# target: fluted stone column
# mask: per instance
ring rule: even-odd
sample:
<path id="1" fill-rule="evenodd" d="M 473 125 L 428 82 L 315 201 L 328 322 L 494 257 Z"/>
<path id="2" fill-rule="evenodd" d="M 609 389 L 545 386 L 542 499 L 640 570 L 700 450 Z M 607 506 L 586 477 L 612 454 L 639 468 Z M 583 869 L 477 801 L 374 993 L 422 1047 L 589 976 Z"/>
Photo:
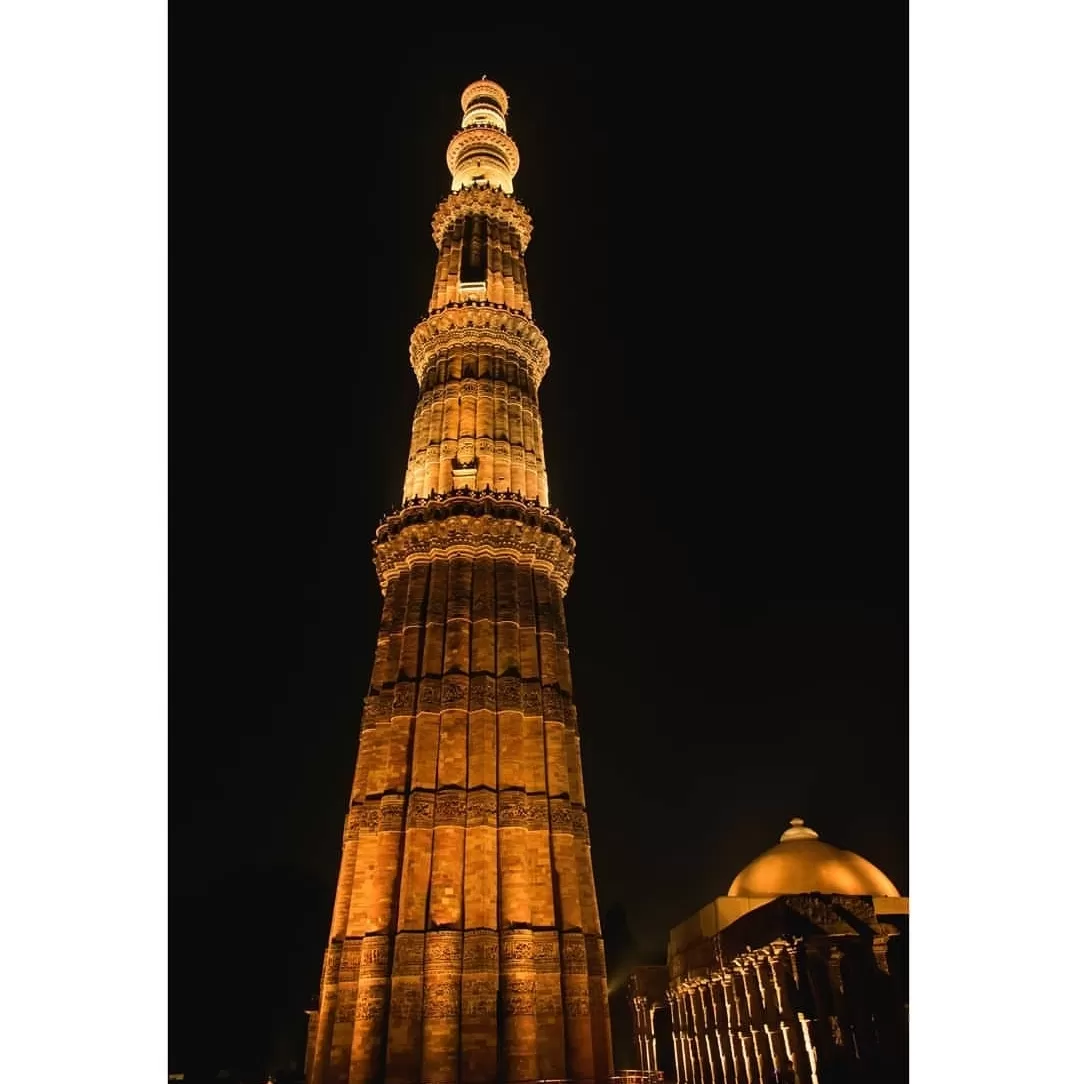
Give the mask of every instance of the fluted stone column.
<path id="1" fill-rule="evenodd" d="M 689 981 L 684 988 L 684 1009 L 691 1038 L 692 1063 L 694 1068 L 695 1084 L 708 1084 L 704 1061 L 701 1030 L 697 1016 L 695 1002 L 695 982 Z"/>
<path id="2" fill-rule="evenodd" d="M 826 1080 L 845 1071 L 848 1058 L 849 1038 L 845 1036 L 845 1027 L 834 991 L 836 979 L 835 960 L 831 958 L 829 938 L 821 937 L 804 943 L 803 966 L 813 1005 L 813 1015 L 808 1022 L 807 1032 L 812 1041 L 817 1076 Z"/>
<path id="3" fill-rule="evenodd" d="M 808 1020 L 814 1013 L 808 980 L 804 972 L 803 954 L 795 944 L 788 942 L 776 954 L 777 977 L 779 981 L 786 1010 L 785 1018 L 789 1024 L 788 1036 L 799 1084 L 811 1084 L 816 1068 L 816 1051 L 812 1043 Z"/>
<path id="4" fill-rule="evenodd" d="M 786 1065 L 787 1059 L 784 1049 L 780 1027 L 780 1012 L 766 950 L 758 950 L 748 954 L 758 996 L 760 1028 L 764 1040 L 760 1042 L 765 1079 L 780 1073 L 782 1065 Z"/>
<path id="5" fill-rule="evenodd" d="M 691 1000 L 692 988 L 684 983 L 681 987 L 679 993 L 679 1009 L 682 1018 L 691 1084 L 704 1084 L 700 1055 L 700 1044 L 696 1033 Z"/>
<path id="6" fill-rule="evenodd" d="M 800 1080 L 799 1068 L 796 1057 L 797 1041 L 798 1040 L 796 1022 L 784 975 L 786 954 L 782 946 L 774 945 L 765 953 L 764 964 L 767 985 L 771 991 L 770 1003 L 772 1007 L 772 1027 L 776 1034 L 776 1050 L 782 1080 Z"/>
<path id="7" fill-rule="evenodd" d="M 693 1084 L 691 1068 L 688 1056 L 687 1041 L 677 988 L 672 993 L 670 1000 L 674 1043 L 675 1043 L 677 1076 L 681 1084 Z"/>
<path id="8" fill-rule="evenodd" d="M 644 1073 L 648 1068 L 648 1058 L 645 1046 L 645 1029 L 643 1017 L 643 1009 L 636 999 L 632 1002 L 633 1022 L 633 1033 L 638 1069 Z"/>
<path id="9" fill-rule="evenodd" d="M 738 1084 L 753 1084 L 754 1076 L 752 1065 L 752 1047 L 749 1043 L 749 1022 L 747 1016 L 747 1007 L 737 972 L 732 969 L 727 973 L 724 985 L 725 1004 Z"/>
<path id="10" fill-rule="evenodd" d="M 634 997 L 631 1002 L 633 1013 L 633 1030 L 639 1071 L 645 1073 L 651 1069 L 651 1062 L 648 1044 L 648 1009 L 643 998 Z"/>
<path id="11" fill-rule="evenodd" d="M 693 1001 L 695 1020 L 695 1030 L 699 1043 L 699 1048 L 704 1050 L 703 1065 L 707 1084 L 720 1084 L 719 1069 L 710 1038 L 711 1031 L 708 1006 L 706 1000 L 706 983 L 702 980 L 695 983 L 691 994 Z"/>
<path id="12" fill-rule="evenodd" d="M 684 1084 L 687 1080 L 682 1054 L 681 1037 L 673 989 L 669 988 L 665 993 L 671 1024 L 671 1031 L 676 1077 L 676 1084 Z"/>
<path id="13" fill-rule="evenodd" d="M 719 1052 L 719 1063 L 723 1084 L 737 1084 L 738 1078 L 731 1042 L 731 1035 L 725 1005 L 722 974 L 714 973 L 707 985 L 709 998 L 712 1011 L 713 1029 L 717 1048 Z"/>
<path id="14" fill-rule="evenodd" d="M 879 935 L 874 938 L 871 948 L 873 960 L 871 983 L 875 1022 L 882 1058 L 897 1067 L 896 1078 L 901 1079 L 907 1060 L 907 1041 L 901 1030 L 903 1015 L 902 1001 L 898 994 L 888 959 L 889 939 L 887 935 Z"/>
<path id="15" fill-rule="evenodd" d="M 604 954 L 594 882 L 563 599 L 573 568 L 575 540 L 549 502 L 537 391 L 550 360 L 547 341 L 533 321 L 524 261 L 532 220 L 511 193 L 518 151 L 505 129 L 506 95 L 483 79 L 465 90 L 463 124 L 447 151 L 453 189 L 431 220 L 438 256 L 427 317 L 413 331 L 409 355 L 419 386 L 404 476 L 402 507 L 389 513 L 375 532 L 375 567 L 385 596 L 350 800 L 317 1012 L 310 1023 L 309 1084 L 483 1084 L 563 1078 L 593 1084 L 612 1072 Z"/>

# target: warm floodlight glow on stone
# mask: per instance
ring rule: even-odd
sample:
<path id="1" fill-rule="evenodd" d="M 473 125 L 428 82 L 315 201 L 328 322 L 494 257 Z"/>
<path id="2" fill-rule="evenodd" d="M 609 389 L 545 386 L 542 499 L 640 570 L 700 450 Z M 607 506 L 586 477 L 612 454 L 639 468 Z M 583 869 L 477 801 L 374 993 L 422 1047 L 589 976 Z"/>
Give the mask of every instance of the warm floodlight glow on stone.
<path id="1" fill-rule="evenodd" d="M 574 537 L 550 504 L 537 390 L 551 359 L 546 339 L 533 322 L 523 256 L 531 235 L 531 217 L 511 194 L 519 153 L 506 131 L 507 95 L 486 77 L 464 90 L 462 127 L 449 144 L 450 191 L 431 223 L 438 256 L 428 314 L 411 335 L 410 360 L 420 386 L 400 507 L 378 526 L 373 550 L 384 604 L 360 738 L 318 1010 L 310 1015 L 306 1078 L 309 1084 L 424 1084 L 538 1080 L 607 1081 L 612 1069 L 605 962 L 593 874 L 563 600 L 573 568 Z"/>
<path id="2" fill-rule="evenodd" d="M 481 185 L 499 189 L 508 194 L 513 192 L 512 181 L 519 167 L 519 154 L 514 140 L 507 134 L 505 117 L 509 107 L 507 95 L 496 83 L 481 79 L 467 87 L 461 98 L 463 113 L 461 129 L 452 138 L 447 151 L 447 164 L 452 177 L 452 191 Z"/>
<path id="3" fill-rule="evenodd" d="M 728 891 L 728 896 L 760 898 L 811 892 L 888 897 L 899 897 L 900 893 L 888 877 L 879 869 L 860 855 L 840 849 L 820 840 L 817 833 L 795 817 L 781 836 L 778 844 L 757 857 L 737 875 Z"/>
<path id="4" fill-rule="evenodd" d="M 662 1029 L 679 1084 L 830 1084 L 833 1080 L 897 1084 L 907 1083 L 906 923 L 909 905 L 885 874 L 860 856 L 825 843 L 800 818 L 793 818 L 777 844 L 746 866 L 733 882 L 729 895 L 718 897 L 670 931 L 666 965 L 633 967 L 627 984 L 638 1063 L 642 1072 L 657 1073 L 663 1068 L 656 1036 Z"/>

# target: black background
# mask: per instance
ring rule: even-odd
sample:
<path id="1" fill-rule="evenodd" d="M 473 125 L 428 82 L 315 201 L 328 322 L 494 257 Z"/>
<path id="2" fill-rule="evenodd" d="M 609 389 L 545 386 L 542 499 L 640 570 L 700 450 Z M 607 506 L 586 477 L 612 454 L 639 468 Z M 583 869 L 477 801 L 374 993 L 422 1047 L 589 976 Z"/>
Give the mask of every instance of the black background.
<path id="1" fill-rule="evenodd" d="M 170 53 L 170 590 L 169 1067 L 271 1066 L 302 1057 L 303 1011 L 315 997 L 337 870 L 341 833 L 381 604 L 369 547 L 378 518 L 400 500 L 417 384 L 408 363 L 408 336 L 427 308 L 435 262 L 430 215 L 450 187 L 444 148 L 460 121 L 460 90 L 486 73 L 510 94 L 509 128 L 522 154 L 514 191 L 535 219 L 527 260 L 535 319 L 550 341 L 553 362 L 540 390 L 552 501 L 573 525 L 579 553 L 566 604 L 599 903 L 608 919 L 611 977 L 663 952 L 668 929 L 712 898 L 795 817 L 880 866 L 908 893 L 906 137 L 905 27 L 771 9 L 752 25 L 731 19 L 584 25 L 579 18 L 502 22 L 482 8 L 459 5 L 449 16 L 265 8 L 197 29 L 172 22 Z"/>

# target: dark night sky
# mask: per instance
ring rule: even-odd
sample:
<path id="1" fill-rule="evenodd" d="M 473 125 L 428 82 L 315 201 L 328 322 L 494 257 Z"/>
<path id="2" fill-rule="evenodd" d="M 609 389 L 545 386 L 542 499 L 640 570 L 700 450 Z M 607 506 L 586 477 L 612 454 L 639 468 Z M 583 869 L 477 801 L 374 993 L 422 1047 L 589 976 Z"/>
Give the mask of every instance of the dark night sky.
<path id="1" fill-rule="evenodd" d="M 200 107 L 183 104 L 172 134 L 172 255 L 171 434 L 169 1062 L 179 1068 L 263 1063 L 289 1054 L 317 985 L 381 600 L 369 550 L 378 517 L 400 499 L 416 386 L 406 355 L 410 331 L 425 312 L 435 261 L 429 218 L 450 185 L 444 157 L 464 85 L 486 72 L 510 93 L 509 128 L 522 154 L 515 192 L 535 219 L 527 260 L 535 318 L 551 343 L 552 365 L 540 389 L 552 499 L 573 526 L 580 549 L 566 604 L 600 912 L 621 904 L 642 956 L 662 953 L 668 929 L 713 897 L 798 814 L 830 841 L 866 855 L 908 893 L 906 134 L 903 24 L 854 32 L 786 25 L 621 28 L 618 35 L 521 23 L 489 32 L 384 24 L 311 12 L 277 22 L 269 10 L 220 32 L 170 91 L 175 110 L 190 83 Z M 173 45 L 173 73 L 188 66 L 182 47 Z"/>

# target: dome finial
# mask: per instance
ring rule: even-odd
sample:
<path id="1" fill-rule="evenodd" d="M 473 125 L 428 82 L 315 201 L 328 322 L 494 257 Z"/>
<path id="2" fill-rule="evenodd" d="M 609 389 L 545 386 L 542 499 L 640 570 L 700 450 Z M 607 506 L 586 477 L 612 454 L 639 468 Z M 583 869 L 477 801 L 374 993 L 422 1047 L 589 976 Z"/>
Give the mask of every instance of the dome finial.
<path id="1" fill-rule="evenodd" d="M 883 872 L 858 854 L 840 849 L 819 839 L 817 832 L 806 826 L 802 818 L 792 818 L 778 843 L 760 855 L 745 867 L 732 882 L 727 894 L 732 897 L 761 898 L 812 893 L 882 897 L 899 897 L 900 893 Z"/>
<path id="2" fill-rule="evenodd" d="M 812 829 L 805 826 L 805 821 L 801 818 L 795 817 L 790 820 L 790 827 L 783 832 L 780 838 L 780 842 L 788 842 L 794 840 L 818 839 L 818 834 Z"/>

